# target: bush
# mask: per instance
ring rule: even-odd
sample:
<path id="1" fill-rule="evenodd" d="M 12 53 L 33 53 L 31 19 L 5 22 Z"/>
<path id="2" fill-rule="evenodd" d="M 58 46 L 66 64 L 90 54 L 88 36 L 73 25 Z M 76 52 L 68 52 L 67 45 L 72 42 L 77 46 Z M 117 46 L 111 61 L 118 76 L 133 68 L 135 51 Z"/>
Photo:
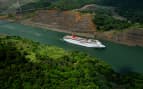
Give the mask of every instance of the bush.
<path id="1" fill-rule="evenodd" d="M 120 30 L 127 28 L 132 25 L 131 24 L 131 23 L 126 22 L 128 21 L 117 20 L 115 19 L 111 16 L 104 14 L 97 13 L 94 17 L 93 22 L 97 25 L 97 29 L 100 30 L 107 31 L 115 29 Z"/>

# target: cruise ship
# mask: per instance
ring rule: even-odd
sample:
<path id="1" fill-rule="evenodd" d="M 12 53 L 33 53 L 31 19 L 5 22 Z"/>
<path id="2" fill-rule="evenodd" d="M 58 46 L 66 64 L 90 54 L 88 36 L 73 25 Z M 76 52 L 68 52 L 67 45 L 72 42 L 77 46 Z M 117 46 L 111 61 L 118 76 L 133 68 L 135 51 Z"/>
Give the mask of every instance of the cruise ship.
<path id="1" fill-rule="evenodd" d="M 63 40 L 69 43 L 70 43 L 82 46 L 87 47 L 100 48 L 105 48 L 106 46 L 102 44 L 99 40 L 89 39 L 80 37 L 73 35 L 67 35 L 63 37 Z"/>

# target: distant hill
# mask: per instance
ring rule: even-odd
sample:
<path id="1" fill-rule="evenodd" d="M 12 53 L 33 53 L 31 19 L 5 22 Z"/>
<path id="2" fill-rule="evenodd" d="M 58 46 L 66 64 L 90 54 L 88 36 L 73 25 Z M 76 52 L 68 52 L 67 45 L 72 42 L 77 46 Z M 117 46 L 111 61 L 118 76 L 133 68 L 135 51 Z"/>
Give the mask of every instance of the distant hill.
<path id="1" fill-rule="evenodd" d="M 32 2 L 36 1 L 38 0 L 0 0 L 0 8 L 5 8 L 6 9 L 17 3 L 17 1 L 18 1 L 22 4 L 27 4 L 25 3 Z"/>
<path id="2" fill-rule="evenodd" d="M 27 3 L 39 2 L 37 3 L 43 2 L 47 2 L 51 3 L 52 6 L 56 8 L 65 9 L 73 9 L 84 6 L 84 5 L 89 4 L 95 4 L 95 3 L 97 4 L 106 5 L 118 7 L 124 7 L 134 9 L 143 9 L 143 1 L 141 0 L 20 0 L 19 1 L 23 6 L 25 3 L 29 4 Z M 0 8 L 10 7 L 11 5 L 15 4 L 18 0 L 0 0 Z"/>
<path id="3" fill-rule="evenodd" d="M 96 0 L 96 3 L 99 4 L 111 6 L 120 7 L 125 7 L 129 8 L 129 6 L 132 10 L 133 8 L 136 9 L 134 8 L 138 9 L 142 9 L 143 11 L 143 0 Z"/>
<path id="4" fill-rule="evenodd" d="M 17 0 L 1 0 L 0 3 L 0 11 L 2 12 L 9 13 L 13 13 L 21 11 L 18 7 L 21 6 L 22 11 L 24 12 L 29 11 L 29 12 L 41 9 L 50 9 L 65 10 L 69 10 L 78 9 L 86 5 L 94 4 L 99 5 L 100 5 L 100 8 L 107 6 L 115 7 L 114 8 L 114 10 L 112 9 L 114 16 L 113 18 L 118 19 L 125 19 L 130 23 L 143 23 L 143 4 L 142 6 L 143 2 L 142 0 L 19 0 L 20 1 L 20 5 L 19 6 L 16 2 Z M 97 11 L 95 11 L 93 12 L 97 13 Z M 107 12 L 106 10 L 103 11 Z M 1 11 L 2 10 L 4 11 Z"/>
<path id="5" fill-rule="evenodd" d="M 16 11 L 16 9 L 23 5 L 34 2 L 35 2 L 38 0 L 0 0 L 0 9 L 1 13 L 6 13 L 10 12 L 13 13 L 11 12 Z M 17 1 L 18 1 L 20 2 L 18 3 Z"/>
<path id="6" fill-rule="evenodd" d="M 97 2 L 96 3 L 101 5 L 112 6 L 116 7 L 116 11 L 121 15 L 125 17 L 129 20 L 133 22 L 138 22 L 143 23 L 143 0 L 97 0 Z"/>
<path id="7" fill-rule="evenodd" d="M 143 18 L 142 20 L 143 16 L 143 1 L 141 0 L 40 0 L 37 2 L 33 3 L 29 3 L 27 4 L 22 6 L 23 10 L 27 9 L 36 8 L 43 8 L 45 7 L 49 9 L 55 9 L 66 10 L 70 10 L 80 8 L 86 5 L 91 4 L 97 4 L 101 6 L 101 5 L 106 6 L 111 6 L 116 8 L 115 11 L 119 13 L 122 16 L 128 18 L 126 19 L 134 23 L 139 22 L 139 23 L 143 23 Z"/>

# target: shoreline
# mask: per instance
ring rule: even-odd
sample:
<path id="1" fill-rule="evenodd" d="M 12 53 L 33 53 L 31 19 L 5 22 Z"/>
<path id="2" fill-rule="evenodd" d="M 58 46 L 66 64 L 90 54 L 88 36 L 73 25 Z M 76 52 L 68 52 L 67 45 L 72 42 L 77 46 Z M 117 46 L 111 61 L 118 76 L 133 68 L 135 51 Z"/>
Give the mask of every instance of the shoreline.
<path id="1" fill-rule="evenodd" d="M 116 39 L 106 37 L 104 33 L 96 32 L 96 35 L 91 34 L 87 33 L 77 33 L 76 31 L 76 35 L 79 36 L 90 38 L 95 38 L 101 40 L 109 41 L 114 43 L 130 46 L 136 46 L 143 47 L 142 45 L 133 43 L 126 41 L 128 42 L 122 41 L 120 39 L 120 41 Z M 34 22 L 27 20 L 19 22 L 24 25 L 30 26 L 37 27 L 49 30 L 59 32 L 68 33 L 66 34 L 70 34 L 74 33 L 66 30 L 55 28 L 52 26 L 45 24 Z"/>
<path id="2" fill-rule="evenodd" d="M 117 40 L 116 37 L 116 35 L 114 39 L 112 38 L 108 38 L 108 35 L 106 38 L 106 34 L 105 33 L 107 32 L 100 33 L 102 32 L 96 32 L 96 35 L 91 34 L 87 33 L 83 33 L 75 32 L 77 36 L 80 36 L 90 38 L 95 38 L 101 40 L 103 40 L 115 43 L 129 46 L 136 46 L 143 47 L 143 45 L 139 44 L 132 43 L 127 41 L 127 42 L 121 40 Z M 6 19 L 7 21 L 12 22 L 17 22 L 24 25 L 35 27 L 43 28 L 43 29 L 52 31 L 61 32 L 69 34 L 72 34 L 73 32 L 61 29 L 55 28 L 53 26 L 46 24 L 41 23 L 33 22 L 28 19 L 29 20 L 15 21 L 11 19 Z M 114 37 L 113 34 L 110 34 L 109 36 L 112 35 L 110 36 Z"/>

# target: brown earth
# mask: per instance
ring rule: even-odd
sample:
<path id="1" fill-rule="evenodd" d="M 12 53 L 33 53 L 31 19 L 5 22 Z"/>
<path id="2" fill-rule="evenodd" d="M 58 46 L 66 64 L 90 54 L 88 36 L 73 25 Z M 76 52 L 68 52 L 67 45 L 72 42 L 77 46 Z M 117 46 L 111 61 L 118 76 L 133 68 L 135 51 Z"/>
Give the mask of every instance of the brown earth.
<path id="1" fill-rule="evenodd" d="M 94 34 L 96 31 L 96 27 L 94 23 L 93 25 L 92 19 L 92 15 L 88 14 L 82 14 L 78 12 L 70 11 L 62 11 L 52 10 L 42 11 L 43 10 L 39 11 L 36 13 L 36 17 L 35 15 L 31 20 L 32 22 L 36 22 L 44 24 L 46 24 L 51 28 L 61 29 L 67 31 L 78 33 L 85 33 Z"/>
<path id="2" fill-rule="evenodd" d="M 92 21 L 92 15 L 88 14 L 82 14 L 78 12 L 72 11 L 64 11 L 48 10 L 47 11 L 41 10 L 42 11 L 37 11 L 35 16 L 28 20 L 23 21 L 24 24 L 31 25 L 44 28 L 50 28 L 52 30 L 62 32 L 70 33 L 74 32 L 77 35 L 88 37 L 95 37 L 95 36 L 100 39 L 103 39 L 118 43 L 130 45 L 136 46 L 134 45 L 143 46 L 143 29 L 141 28 L 138 29 L 136 28 L 125 29 L 124 31 L 116 31 L 100 32 L 96 31 L 96 27 Z"/>
<path id="3" fill-rule="evenodd" d="M 100 31 L 97 35 L 98 38 L 108 40 L 114 42 L 128 45 L 133 46 L 137 46 L 135 45 L 139 46 L 143 46 L 143 28 L 137 28 L 139 29 L 135 28 L 130 28 L 132 29 L 125 29 L 127 30 L 117 32 L 117 31 L 102 32 L 100 34 Z"/>
<path id="4" fill-rule="evenodd" d="M 7 19 L 8 16 L 0 16 L 0 20 Z"/>

